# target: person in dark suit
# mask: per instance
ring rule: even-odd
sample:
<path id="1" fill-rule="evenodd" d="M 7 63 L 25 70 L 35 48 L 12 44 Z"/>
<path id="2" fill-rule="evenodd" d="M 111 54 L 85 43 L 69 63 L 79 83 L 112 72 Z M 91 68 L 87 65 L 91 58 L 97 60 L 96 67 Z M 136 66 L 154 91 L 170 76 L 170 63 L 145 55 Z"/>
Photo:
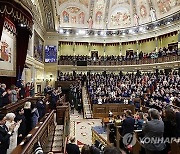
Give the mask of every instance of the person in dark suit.
<path id="1" fill-rule="evenodd" d="M 32 130 L 31 123 L 32 114 L 31 113 L 31 102 L 25 102 L 24 109 L 24 114 L 26 121 L 26 135 Z"/>
<path id="2" fill-rule="evenodd" d="M 41 120 L 41 118 L 45 115 L 46 111 L 46 109 L 45 98 L 41 99 L 42 98 L 39 98 L 36 105 L 37 105 L 37 107 L 39 115 L 39 120 Z"/>
<path id="3" fill-rule="evenodd" d="M 58 99 L 57 94 L 55 89 L 54 89 L 51 95 L 50 106 L 50 108 L 53 109 L 51 110 L 56 109 L 56 104 Z"/>
<path id="4" fill-rule="evenodd" d="M 66 146 L 66 150 L 68 154 L 80 154 L 80 151 L 78 145 L 75 144 L 75 137 L 71 137 L 70 140 L 71 143 L 68 143 Z"/>
<path id="5" fill-rule="evenodd" d="M 122 125 L 122 136 L 123 136 L 128 133 L 133 133 L 134 130 L 135 120 L 132 116 L 132 112 L 130 110 L 126 110 L 125 112 L 126 118 L 123 120 Z"/>
<path id="6" fill-rule="evenodd" d="M 176 114 L 175 115 L 177 127 L 177 132 L 176 136 L 179 137 L 180 137 L 180 112 L 178 111 L 174 113 Z"/>
<path id="7" fill-rule="evenodd" d="M 2 107 L 6 105 L 11 101 L 9 101 L 9 97 L 10 91 L 8 91 L 10 90 L 6 91 L 6 85 L 5 84 L 1 84 L 0 91 L 0 107 Z"/>
<path id="8" fill-rule="evenodd" d="M 25 97 L 25 81 L 23 80 L 21 80 L 21 84 L 18 85 L 18 88 L 20 88 L 19 95 L 20 99 L 26 98 Z"/>
<path id="9" fill-rule="evenodd" d="M 6 122 L 5 116 L 4 115 L 0 115 L 0 153 L 3 154 L 7 154 L 7 149 L 9 148 L 10 140 L 10 136 L 11 136 L 15 126 L 13 125 L 9 127 L 9 131 L 5 124 Z"/>
<path id="10" fill-rule="evenodd" d="M 21 106 L 21 108 L 19 108 L 15 111 L 17 112 L 15 119 L 15 122 L 17 122 L 21 120 L 23 121 L 20 123 L 20 126 L 18 130 L 18 134 L 17 143 L 19 144 L 24 138 L 26 134 L 26 119 L 24 115 L 24 110 Z"/>
<path id="11" fill-rule="evenodd" d="M 146 119 L 146 123 L 144 124 L 142 129 L 145 136 L 144 139 L 145 140 L 147 139 L 151 141 L 148 144 L 147 142 L 143 144 L 144 149 L 145 147 L 146 154 L 161 154 L 165 148 L 165 143 L 161 142 L 153 142 L 152 143 L 153 139 L 161 141 L 162 136 L 163 138 L 164 128 L 164 123 L 160 117 L 159 111 L 156 109 L 151 108 L 148 112 L 151 119 L 152 120 L 148 121 Z"/>
<path id="12" fill-rule="evenodd" d="M 104 154 L 122 154 L 122 153 L 118 148 L 114 147 L 106 147 L 104 151 Z"/>

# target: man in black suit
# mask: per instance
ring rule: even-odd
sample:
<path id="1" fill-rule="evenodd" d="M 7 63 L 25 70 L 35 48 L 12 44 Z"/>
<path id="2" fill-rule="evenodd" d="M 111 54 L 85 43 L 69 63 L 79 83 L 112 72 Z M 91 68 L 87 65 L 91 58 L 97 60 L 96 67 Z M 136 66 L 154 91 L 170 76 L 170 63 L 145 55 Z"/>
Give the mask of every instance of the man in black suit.
<path id="1" fill-rule="evenodd" d="M 144 139 L 144 141 L 149 140 L 151 141 L 148 143 L 144 143 L 143 146 L 145 148 L 146 152 L 146 154 L 163 154 L 163 151 L 165 147 L 165 143 L 161 142 L 162 136 L 163 138 L 164 128 L 164 123 L 160 117 L 159 111 L 156 109 L 151 108 L 148 112 L 151 119 L 152 120 L 148 121 L 144 124 L 142 129 L 145 136 Z M 154 138 L 155 142 L 152 142 Z M 160 142 L 157 142 L 158 141 Z"/>
<path id="2" fill-rule="evenodd" d="M 134 129 L 135 120 L 132 116 L 132 112 L 130 110 L 126 110 L 125 113 L 126 117 L 123 121 L 122 126 L 122 136 L 123 136 L 128 133 L 133 133 Z"/>
<path id="3" fill-rule="evenodd" d="M 79 148 L 75 143 L 75 137 L 71 137 L 70 140 L 71 143 L 68 143 L 66 146 L 66 150 L 68 154 L 80 154 L 80 152 Z"/>
<path id="4" fill-rule="evenodd" d="M 24 114 L 24 109 L 21 107 L 19 107 L 16 111 L 17 113 L 15 119 L 16 122 L 20 121 L 21 119 L 22 123 L 21 121 L 20 126 L 18 130 L 18 135 L 17 142 L 18 144 L 22 141 L 26 134 L 26 120 Z"/>
<path id="5" fill-rule="evenodd" d="M 10 126 L 9 131 L 5 124 L 6 123 L 6 119 L 5 119 L 4 115 L 0 115 L 0 153 L 2 154 L 6 154 L 7 152 L 8 147 L 9 149 L 10 137 L 12 134 L 15 126 L 14 125 Z"/>
<path id="6" fill-rule="evenodd" d="M 2 107 L 8 104 L 9 102 L 9 97 L 8 99 L 9 95 L 9 94 L 6 90 L 6 85 L 5 84 L 1 84 L 0 91 L 0 107 Z"/>
<path id="7" fill-rule="evenodd" d="M 20 85 L 18 85 L 18 88 L 20 88 L 19 95 L 19 96 L 21 99 L 25 98 L 25 81 L 23 80 L 22 79 Z"/>

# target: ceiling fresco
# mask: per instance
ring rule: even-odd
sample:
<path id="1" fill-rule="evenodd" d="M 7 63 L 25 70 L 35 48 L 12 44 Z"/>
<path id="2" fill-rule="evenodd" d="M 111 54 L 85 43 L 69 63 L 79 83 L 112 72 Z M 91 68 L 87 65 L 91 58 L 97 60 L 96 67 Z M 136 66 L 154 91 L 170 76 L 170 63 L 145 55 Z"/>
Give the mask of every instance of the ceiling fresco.
<path id="1" fill-rule="evenodd" d="M 77 28 L 110 29 L 124 28 L 129 27 L 136 26 L 150 22 L 152 22 L 169 15 L 174 13 L 180 10 L 180 0 L 53 0 L 55 4 L 55 18 L 57 24 L 56 27 L 73 27 Z"/>

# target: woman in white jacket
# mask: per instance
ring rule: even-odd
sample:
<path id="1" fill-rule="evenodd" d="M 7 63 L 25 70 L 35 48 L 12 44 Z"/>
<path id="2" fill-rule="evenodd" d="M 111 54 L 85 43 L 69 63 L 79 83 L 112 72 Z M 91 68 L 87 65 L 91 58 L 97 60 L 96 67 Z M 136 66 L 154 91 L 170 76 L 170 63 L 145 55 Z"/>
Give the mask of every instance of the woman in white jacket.
<path id="1" fill-rule="evenodd" d="M 17 123 L 14 121 L 15 115 L 14 113 L 7 113 L 6 116 L 6 125 L 8 129 L 10 129 L 8 128 L 12 125 L 15 125 L 14 131 L 11 137 L 10 138 L 10 143 L 8 151 L 7 149 L 7 154 L 10 154 L 14 149 L 15 147 L 16 149 L 17 143 L 18 129 L 20 125 L 21 121 L 17 122 Z"/>

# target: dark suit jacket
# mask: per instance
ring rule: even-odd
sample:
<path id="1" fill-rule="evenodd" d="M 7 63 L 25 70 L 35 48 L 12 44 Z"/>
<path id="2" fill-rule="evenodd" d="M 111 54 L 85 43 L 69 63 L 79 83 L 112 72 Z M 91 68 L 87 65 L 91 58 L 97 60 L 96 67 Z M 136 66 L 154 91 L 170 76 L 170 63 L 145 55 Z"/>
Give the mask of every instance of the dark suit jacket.
<path id="1" fill-rule="evenodd" d="M 180 137 L 180 112 L 176 112 L 175 116 L 176 115 L 177 130 L 177 132 L 176 136 L 179 137 Z"/>
<path id="2" fill-rule="evenodd" d="M 132 133 L 134 130 L 135 119 L 131 117 L 127 117 L 124 121 L 123 119 L 122 128 L 122 134 L 123 136 L 128 133 Z"/>
<path id="3" fill-rule="evenodd" d="M 80 154 L 80 152 L 79 147 L 75 144 L 70 143 L 66 145 L 66 150 L 68 154 Z"/>
<path id="4" fill-rule="evenodd" d="M 11 135 L 9 134 L 8 133 L 5 129 L 0 126 L 0 154 L 2 150 L 3 152 L 5 148 L 7 150 L 9 148 L 10 138 Z M 8 129 L 6 126 L 5 127 Z"/>
<path id="5" fill-rule="evenodd" d="M 143 132 L 145 136 L 145 138 L 154 138 L 158 139 L 159 138 L 161 139 L 163 137 L 164 129 L 164 122 L 162 120 L 158 120 L 157 119 L 149 121 L 143 125 Z M 160 142 L 158 143 L 147 143 L 143 144 L 143 146 L 144 148 L 149 150 L 152 151 L 162 151 L 165 147 L 165 145 L 162 141 L 162 143 Z"/>

